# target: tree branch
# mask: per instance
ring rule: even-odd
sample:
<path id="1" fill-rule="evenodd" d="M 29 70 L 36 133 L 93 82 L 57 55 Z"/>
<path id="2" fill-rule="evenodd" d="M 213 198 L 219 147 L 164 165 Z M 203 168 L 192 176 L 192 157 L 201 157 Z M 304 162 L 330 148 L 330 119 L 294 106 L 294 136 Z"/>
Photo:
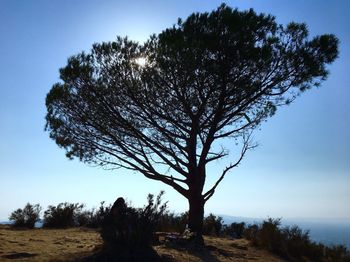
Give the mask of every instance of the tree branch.
<path id="1" fill-rule="evenodd" d="M 209 190 L 203 195 L 204 199 L 205 202 L 210 199 L 210 197 L 214 194 L 217 187 L 224 178 L 227 173 L 228 172 L 235 167 L 236 167 L 239 165 L 248 149 L 249 150 L 253 148 L 257 145 L 250 145 L 250 135 L 252 134 L 249 134 L 247 138 L 243 139 L 245 140 L 241 151 L 239 159 L 234 163 L 232 163 L 224 169 L 220 177 L 219 178 L 210 190 Z"/>

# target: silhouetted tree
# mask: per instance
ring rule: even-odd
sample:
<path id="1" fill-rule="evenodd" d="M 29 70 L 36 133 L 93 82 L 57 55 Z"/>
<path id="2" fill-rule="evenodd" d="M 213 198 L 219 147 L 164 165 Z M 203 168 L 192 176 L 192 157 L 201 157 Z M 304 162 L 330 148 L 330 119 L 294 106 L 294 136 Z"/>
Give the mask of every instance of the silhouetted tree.
<path id="1" fill-rule="evenodd" d="M 261 122 L 274 114 L 277 106 L 290 103 L 301 92 L 319 84 L 327 77 L 326 65 L 332 63 L 337 57 L 338 39 L 333 35 L 327 34 L 308 39 L 308 31 L 305 24 L 291 23 L 286 26 L 278 25 L 273 16 L 256 13 L 252 10 L 242 12 L 222 4 L 218 9 L 210 13 L 194 13 L 184 21 L 179 20 L 177 24 L 150 38 L 146 43 L 140 44 L 119 36 L 116 41 L 93 45 L 91 52 L 79 54 L 68 59 L 68 64 L 60 70 L 61 83 L 54 84 L 46 99 L 47 113 L 46 128 L 59 146 L 65 148 L 69 158 L 77 157 L 83 161 L 124 168 L 141 173 L 148 178 L 160 181 L 172 187 L 189 201 L 189 228 L 201 236 L 203 223 L 204 205 L 228 172 L 238 165 L 247 151 L 255 145 L 250 142 L 250 134 Z M 240 154 L 218 174 L 218 180 L 205 193 L 203 189 L 206 179 L 206 168 L 209 163 L 229 155 L 229 151 L 222 142 L 226 138 L 236 138 Z M 146 65 L 137 62 L 140 57 L 146 58 Z"/>

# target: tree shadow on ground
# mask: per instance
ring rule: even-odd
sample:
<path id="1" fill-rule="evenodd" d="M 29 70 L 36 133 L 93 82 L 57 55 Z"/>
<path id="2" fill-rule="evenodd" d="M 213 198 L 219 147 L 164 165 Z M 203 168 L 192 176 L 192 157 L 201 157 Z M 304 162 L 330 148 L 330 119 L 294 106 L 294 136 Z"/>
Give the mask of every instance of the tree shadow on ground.
<path id="1" fill-rule="evenodd" d="M 165 262 L 176 261 L 176 259 L 170 255 L 168 256 L 164 254 L 160 256 L 151 246 L 147 247 L 130 248 L 125 246 L 116 246 L 112 248 L 108 248 L 104 247 L 98 250 L 93 254 L 83 258 L 79 261 L 86 262 L 95 262 L 116 261 L 125 262 L 129 261 L 138 262 Z M 216 255 L 213 253 L 217 253 L 225 257 L 230 257 L 233 255 L 226 251 L 212 246 L 205 246 L 200 248 L 186 247 L 178 245 L 168 245 L 169 251 L 172 249 L 176 250 L 180 252 L 185 252 L 200 259 L 200 261 L 213 262 L 219 262 Z"/>
<path id="2" fill-rule="evenodd" d="M 211 245 L 207 245 L 206 248 L 206 249 L 216 253 L 221 256 L 222 256 L 226 258 L 234 258 L 243 259 L 247 259 L 246 254 L 243 254 L 237 253 L 220 248 Z M 238 246 L 235 246 L 235 248 L 236 248 L 244 250 L 248 250 L 244 247 Z"/>
<path id="3" fill-rule="evenodd" d="M 1 257 L 8 259 L 16 259 L 29 258 L 37 256 L 38 255 L 34 253 L 20 252 L 14 252 L 14 253 L 6 255 L 4 255 Z"/>
<path id="4" fill-rule="evenodd" d="M 97 251 L 93 254 L 89 256 L 82 259 L 81 262 L 99 262 L 112 261 L 125 262 L 129 261 L 136 262 L 159 262 L 163 261 L 155 250 L 151 246 L 141 247 L 130 247 L 119 245 L 121 246 L 108 247 L 104 247 Z"/>
<path id="5" fill-rule="evenodd" d="M 173 243 L 171 243 L 166 246 L 170 249 L 168 250 L 173 249 L 183 253 L 184 252 L 185 252 L 200 259 L 201 261 L 212 262 L 217 262 L 219 261 L 215 255 L 213 254 L 214 248 L 216 252 L 217 247 L 209 246 L 205 245 L 201 247 L 194 247 L 190 245 L 185 245 L 181 244 L 181 245 Z"/>

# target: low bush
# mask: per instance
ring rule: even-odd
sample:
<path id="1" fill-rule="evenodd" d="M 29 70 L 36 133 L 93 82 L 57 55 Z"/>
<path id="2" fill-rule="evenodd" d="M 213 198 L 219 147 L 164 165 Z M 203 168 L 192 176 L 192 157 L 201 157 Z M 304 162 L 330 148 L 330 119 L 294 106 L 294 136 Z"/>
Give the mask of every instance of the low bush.
<path id="1" fill-rule="evenodd" d="M 252 244 L 256 246 L 267 250 L 291 261 L 303 261 L 346 262 L 350 262 L 350 254 L 346 247 L 342 245 L 328 247 L 322 244 L 311 241 L 309 235 L 309 231 L 304 231 L 297 226 L 287 227 L 281 227 L 281 219 L 273 219 L 269 218 L 258 225 L 249 225 L 244 231 L 243 236 L 252 242 Z"/>
<path id="2" fill-rule="evenodd" d="M 243 233 L 243 237 L 251 241 L 252 245 L 257 246 L 258 244 L 258 238 L 259 226 L 255 224 L 251 225 L 248 225 L 245 229 Z"/>
<path id="3" fill-rule="evenodd" d="M 346 262 L 350 262 L 350 254 L 347 248 L 343 245 L 334 245 L 336 246 L 326 247 L 324 249 L 324 256 L 326 261 L 333 261 Z"/>
<path id="4" fill-rule="evenodd" d="M 207 235 L 218 236 L 221 234 L 221 231 L 223 227 L 223 221 L 222 217 L 213 215 L 214 214 L 210 213 L 209 216 L 205 217 L 203 223 L 203 234 Z"/>
<path id="5" fill-rule="evenodd" d="M 117 200 L 111 208 L 109 214 L 105 217 L 101 231 L 101 236 L 107 246 L 111 246 L 120 245 L 130 247 L 142 247 L 151 245 L 154 233 L 162 216 L 163 216 L 166 211 L 166 203 L 163 204 L 161 199 L 164 193 L 162 190 L 156 198 L 151 194 L 148 195 L 147 200 L 148 204 L 142 208 L 127 207 L 123 198 L 118 198 Z"/>
<path id="6" fill-rule="evenodd" d="M 77 222 L 78 226 L 83 226 L 91 228 L 99 228 L 101 227 L 106 216 L 109 212 L 111 206 L 104 206 L 104 201 L 100 202 L 100 206 L 97 210 L 93 209 L 91 211 L 85 210 L 78 213 L 77 214 Z"/>
<path id="7" fill-rule="evenodd" d="M 308 251 L 312 243 L 309 236 L 309 231 L 304 231 L 297 226 L 293 225 L 295 226 L 289 227 L 285 227 L 280 230 L 283 243 L 284 243 L 284 249 L 282 253 L 282 255 L 288 256 L 290 257 L 291 256 L 295 258 L 300 259 L 304 256 L 308 256 L 309 251 Z M 311 255 L 315 259 L 316 254 L 315 253 Z M 322 252 L 318 253 L 322 254 Z"/>
<path id="8" fill-rule="evenodd" d="M 285 247 L 283 241 L 283 235 L 280 229 L 279 228 L 281 224 L 281 220 L 279 219 L 274 219 L 270 218 L 267 220 L 263 221 L 263 222 L 260 227 L 257 236 L 258 240 L 257 238 L 258 245 L 262 247 L 267 250 L 280 255 L 284 255 L 285 251 Z"/>
<path id="9" fill-rule="evenodd" d="M 246 226 L 244 222 L 238 223 L 234 222 L 229 225 L 224 225 L 223 228 L 223 233 L 225 236 L 229 236 L 233 238 L 238 239 L 243 238 L 243 235 L 246 228 Z"/>
<path id="10" fill-rule="evenodd" d="M 40 221 L 40 216 L 41 206 L 38 204 L 32 205 L 28 202 L 25 207 L 21 210 L 20 208 L 12 212 L 9 218 L 9 220 L 13 222 L 12 226 L 15 227 L 34 228 L 36 222 Z"/>
<path id="11" fill-rule="evenodd" d="M 43 227 L 52 228 L 64 228 L 76 226 L 80 225 L 78 219 L 81 215 L 82 210 L 84 206 L 85 205 L 77 203 L 75 204 L 64 202 L 66 203 L 61 203 L 56 206 L 52 206 L 50 205 L 46 211 L 44 213 L 44 220 Z"/>
<path id="12" fill-rule="evenodd" d="M 83 227 L 93 227 L 89 225 L 92 223 L 91 222 L 93 219 L 94 214 L 94 210 L 88 211 L 90 210 L 82 210 L 80 213 L 76 214 L 76 226 Z"/>
<path id="13" fill-rule="evenodd" d="M 159 219 L 159 220 L 156 231 L 167 232 L 174 232 L 183 233 L 186 228 L 187 223 L 188 219 L 188 212 L 183 213 L 179 215 L 174 214 L 176 213 L 165 212 Z"/>
<path id="14" fill-rule="evenodd" d="M 101 227 L 105 218 L 108 214 L 110 212 L 111 206 L 112 205 L 107 206 L 103 206 L 105 202 L 103 200 L 100 204 L 100 206 L 97 211 L 92 211 L 93 214 L 89 224 L 88 226 L 91 227 L 98 228 L 96 227 Z"/>

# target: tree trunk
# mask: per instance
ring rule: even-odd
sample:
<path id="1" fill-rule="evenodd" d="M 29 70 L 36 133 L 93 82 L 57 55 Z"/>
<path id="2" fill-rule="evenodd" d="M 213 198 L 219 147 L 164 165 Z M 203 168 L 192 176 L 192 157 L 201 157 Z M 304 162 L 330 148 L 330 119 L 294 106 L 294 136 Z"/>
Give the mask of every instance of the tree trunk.
<path id="1" fill-rule="evenodd" d="M 203 229 L 204 207 L 205 202 L 202 193 L 205 181 L 205 164 L 200 165 L 197 162 L 197 154 L 196 150 L 197 146 L 197 136 L 199 128 L 198 127 L 198 121 L 193 120 L 192 127 L 192 132 L 187 144 L 188 152 L 189 171 L 188 184 L 187 184 L 189 188 L 187 197 L 189 204 L 189 209 L 188 226 L 190 231 L 194 234 L 192 238 L 193 241 L 196 246 L 203 246 L 204 244 L 202 233 Z"/>
<path id="2" fill-rule="evenodd" d="M 188 198 L 189 204 L 189 209 L 188 226 L 191 232 L 195 233 L 194 239 L 193 240 L 199 245 L 203 245 L 204 243 L 202 235 L 203 230 L 204 208 L 204 203 L 205 203 L 203 198 L 200 193 L 200 195 L 193 195 Z"/>

